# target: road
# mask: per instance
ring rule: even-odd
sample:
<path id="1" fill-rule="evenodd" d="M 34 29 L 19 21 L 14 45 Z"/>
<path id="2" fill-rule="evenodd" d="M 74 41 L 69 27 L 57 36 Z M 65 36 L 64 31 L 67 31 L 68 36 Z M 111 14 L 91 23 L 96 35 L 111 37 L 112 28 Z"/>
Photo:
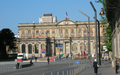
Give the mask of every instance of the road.
<path id="1" fill-rule="evenodd" d="M 35 64 L 35 66 L 29 67 L 28 68 L 16 69 L 12 71 L 0 72 L 0 75 L 43 75 L 44 72 L 44 75 L 50 75 L 51 72 L 53 72 L 53 75 L 57 75 L 57 72 L 59 72 L 59 75 L 61 75 L 62 71 L 64 71 L 66 75 L 67 71 L 67 70 L 71 70 L 77 68 L 77 67 L 75 64 L 75 62 L 77 60 L 71 60 L 70 57 L 67 61 L 67 59 L 62 59 L 61 61 L 51 62 L 49 66 L 47 63 L 48 62 L 37 62 L 33 63 Z M 87 62 L 90 60 L 85 59 L 87 60 L 83 59 L 85 60 L 79 60 L 79 62 L 83 62 L 80 64 L 79 65 L 79 66 L 83 66 L 83 63 Z M 0 67 L 3 66 L 9 66 L 7 65 L 11 66 L 14 66 L 16 62 L 14 62 L 12 63 L 11 61 L 11 64 L 4 65 L 0 65 Z M 74 67 L 71 65 L 75 65 Z M 27 63 L 29 62 L 24 62 Z"/>

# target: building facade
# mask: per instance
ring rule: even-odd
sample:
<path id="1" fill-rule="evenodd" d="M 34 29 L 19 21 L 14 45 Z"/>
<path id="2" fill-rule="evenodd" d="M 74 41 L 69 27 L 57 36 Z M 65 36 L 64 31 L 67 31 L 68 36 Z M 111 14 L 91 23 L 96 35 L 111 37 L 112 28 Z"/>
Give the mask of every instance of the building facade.
<path id="1" fill-rule="evenodd" d="M 107 12 L 106 16 L 109 22 L 109 25 L 111 25 L 112 35 L 112 58 L 114 61 L 115 57 L 120 58 L 120 0 L 106 0 L 106 12 Z"/>
<path id="2" fill-rule="evenodd" d="M 40 57 L 40 55 L 45 56 L 50 56 L 62 54 L 67 55 L 65 54 L 75 55 L 79 54 L 81 55 L 84 51 L 87 55 L 89 49 L 88 48 L 88 31 L 87 26 L 88 28 L 88 22 L 77 21 L 73 21 L 68 19 L 63 20 L 58 22 L 49 22 L 31 23 L 19 23 L 18 27 L 19 29 L 18 49 L 18 52 L 27 53 L 28 53 L 29 57 L 30 57 L 34 54 L 35 56 Z M 90 52 L 91 54 L 95 54 L 96 51 L 95 46 L 95 27 L 95 23 L 94 21 L 90 21 L 90 46 L 91 50 Z M 104 45 L 104 39 L 105 27 L 101 27 L 103 26 L 101 24 L 100 31 L 101 46 Z"/>

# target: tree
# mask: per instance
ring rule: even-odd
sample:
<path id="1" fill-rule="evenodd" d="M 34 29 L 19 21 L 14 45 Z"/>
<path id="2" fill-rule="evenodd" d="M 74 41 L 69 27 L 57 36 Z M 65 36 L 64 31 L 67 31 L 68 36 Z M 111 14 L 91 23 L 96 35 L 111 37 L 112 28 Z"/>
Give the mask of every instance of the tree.
<path id="1" fill-rule="evenodd" d="M 14 43 L 15 39 L 14 34 L 10 29 L 2 29 L 0 32 L 0 46 L 1 50 L 0 50 L 2 53 L 3 54 L 7 54 L 6 51 L 6 46 L 8 46 L 10 50 L 12 50 L 16 47 L 14 47 L 15 45 L 15 41 Z"/>
<path id="2" fill-rule="evenodd" d="M 111 37 L 112 34 L 111 25 L 109 25 L 106 27 L 105 40 L 105 44 L 108 51 L 108 52 L 111 51 L 112 51 L 112 35 Z M 101 24 L 103 24 L 109 23 L 110 24 L 106 18 L 106 10 L 105 12 L 106 8 L 106 0 L 99 0 L 95 1 L 98 3 L 102 3 L 103 7 L 102 9 L 105 14 L 104 15 L 100 15 L 101 17 Z M 104 26 L 105 26 L 106 25 L 104 25 Z"/>

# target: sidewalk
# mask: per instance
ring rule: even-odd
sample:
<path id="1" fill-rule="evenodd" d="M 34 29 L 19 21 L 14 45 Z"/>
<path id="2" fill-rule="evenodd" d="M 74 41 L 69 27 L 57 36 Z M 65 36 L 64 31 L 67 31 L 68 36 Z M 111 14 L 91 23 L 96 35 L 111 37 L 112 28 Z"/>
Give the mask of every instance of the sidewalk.
<path id="1" fill-rule="evenodd" d="M 115 74 L 115 69 L 113 69 L 111 65 L 112 65 L 112 64 L 108 62 L 103 62 L 105 63 L 101 63 L 100 67 L 98 69 L 98 74 L 96 75 L 116 75 L 120 74 L 120 72 L 117 74 Z M 94 72 L 94 68 L 92 66 L 89 68 L 87 68 L 82 72 L 77 75 L 95 75 Z"/>

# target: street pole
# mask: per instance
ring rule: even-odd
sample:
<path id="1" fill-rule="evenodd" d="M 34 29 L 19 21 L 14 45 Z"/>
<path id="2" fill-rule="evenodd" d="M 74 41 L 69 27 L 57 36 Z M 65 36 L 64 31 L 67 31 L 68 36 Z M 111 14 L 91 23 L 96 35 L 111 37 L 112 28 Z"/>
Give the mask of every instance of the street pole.
<path id="1" fill-rule="evenodd" d="M 91 53 L 90 44 L 90 17 L 81 11 L 79 9 L 80 14 L 81 13 L 87 17 L 88 17 L 88 26 L 89 24 L 88 29 L 89 32 L 88 33 L 88 55 L 90 59 L 90 65 L 91 63 L 91 56 L 90 51 Z"/>
<path id="2" fill-rule="evenodd" d="M 99 20 L 96 19 L 96 20 L 98 23 L 98 33 L 99 45 L 99 65 L 101 65 L 101 52 L 100 49 L 101 51 L 100 46 L 101 48 L 100 43 L 100 25 Z M 95 17 L 94 18 L 95 20 Z"/>
<path id="3" fill-rule="evenodd" d="M 97 53 L 98 55 L 97 44 L 97 22 L 96 21 L 97 17 L 97 13 L 96 9 L 95 9 L 93 4 L 92 3 L 91 1 L 90 3 L 95 13 L 95 27 L 96 37 L 95 35 L 96 41 L 96 57 L 98 62 L 98 56 Z"/>
<path id="4" fill-rule="evenodd" d="M 100 24 L 98 20 L 97 19 L 98 25 L 98 30 L 99 42 L 99 65 L 101 65 L 101 54 L 100 49 L 101 51 L 100 46 Z"/>
<path id="5" fill-rule="evenodd" d="M 56 45 L 55 40 L 55 36 L 54 38 L 54 55 L 56 55 L 56 50 L 55 49 Z"/>

